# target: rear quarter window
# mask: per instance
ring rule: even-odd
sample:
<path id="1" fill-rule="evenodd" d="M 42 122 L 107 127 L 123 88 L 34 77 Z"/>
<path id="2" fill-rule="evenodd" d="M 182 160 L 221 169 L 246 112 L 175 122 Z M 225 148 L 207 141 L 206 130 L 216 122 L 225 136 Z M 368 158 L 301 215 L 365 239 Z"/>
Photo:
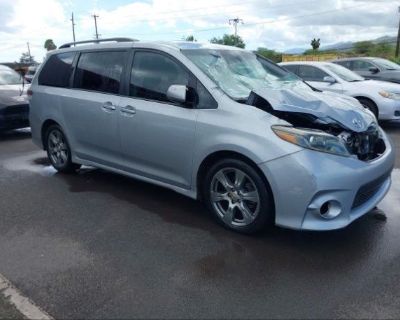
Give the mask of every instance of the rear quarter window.
<path id="1" fill-rule="evenodd" d="M 49 57 L 42 69 L 39 75 L 38 81 L 39 85 L 51 86 L 54 87 L 69 87 L 69 83 L 73 68 L 72 64 L 75 56 L 75 52 L 67 52 L 53 55 Z"/>

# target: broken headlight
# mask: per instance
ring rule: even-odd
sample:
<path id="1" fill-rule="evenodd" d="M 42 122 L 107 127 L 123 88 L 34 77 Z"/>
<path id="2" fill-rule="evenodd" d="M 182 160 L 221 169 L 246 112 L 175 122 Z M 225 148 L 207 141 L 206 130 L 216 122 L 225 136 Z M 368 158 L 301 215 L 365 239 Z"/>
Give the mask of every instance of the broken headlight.
<path id="1" fill-rule="evenodd" d="M 286 141 L 308 149 L 347 157 L 351 155 L 342 141 L 342 140 L 335 136 L 318 130 L 288 127 L 289 126 L 280 126 L 272 126 L 272 129 L 277 136 Z"/>

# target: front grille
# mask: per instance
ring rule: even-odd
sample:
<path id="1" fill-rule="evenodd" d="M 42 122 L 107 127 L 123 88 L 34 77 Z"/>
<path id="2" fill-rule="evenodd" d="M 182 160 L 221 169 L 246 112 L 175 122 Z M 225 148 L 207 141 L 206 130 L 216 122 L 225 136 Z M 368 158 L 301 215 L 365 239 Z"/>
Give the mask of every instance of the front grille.
<path id="1" fill-rule="evenodd" d="M 380 177 L 362 186 L 358 191 L 353 202 L 352 209 L 356 208 L 362 205 L 372 198 L 378 191 L 380 188 L 390 175 L 390 171 Z"/>

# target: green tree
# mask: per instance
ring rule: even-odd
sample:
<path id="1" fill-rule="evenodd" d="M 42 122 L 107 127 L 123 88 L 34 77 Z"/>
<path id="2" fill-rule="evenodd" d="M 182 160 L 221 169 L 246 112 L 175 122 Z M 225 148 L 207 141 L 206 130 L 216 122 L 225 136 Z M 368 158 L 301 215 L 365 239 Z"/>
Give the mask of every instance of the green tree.
<path id="1" fill-rule="evenodd" d="M 21 55 L 20 60 L 19 62 L 23 64 L 32 64 L 36 63 L 33 56 L 30 55 L 29 52 L 23 52 Z"/>
<path id="2" fill-rule="evenodd" d="M 196 40 L 193 35 L 190 35 L 184 38 L 185 41 L 197 42 L 197 38 Z"/>
<path id="3" fill-rule="evenodd" d="M 220 44 L 231 46 L 239 47 L 240 48 L 245 48 L 245 44 L 242 38 L 239 36 L 224 34 L 222 38 L 217 38 L 215 37 L 210 40 L 211 43 Z"/>
<path id="4" fill-rule="evenodd" d="M 313 50 L 315 51 L 319 49 L 320 45 L 320 39 L 318 38 L 319 39 L 313 38 L 315 39 L 312 39 L 311 43 L 310 43 L 312 47 Z"/>
<path id="5" fill-rule="evenodd" d="M 257 54 L 273 61 L 277 63 L 282 62 L 282 54 L 273 50 L 268 49 L 263 47 L 259 47 L 256 51 Z"/>
<path id="6" fill-rule="evenodd" d="M 354 45 L 354 52 L 357 54 L 367 54 L 372 50 L 374 49 L 375 45 L 373 42 L 369 41 L 359 41 L 361 42 L 356 42 Z"/>
<path id="7" fill-rule="evenodd" d="M 47 51 L 51 51 L 57 49 L 57 47 L 54 43 L 52 39 L 47 39 L 44 43 L 44 47 Z"/>

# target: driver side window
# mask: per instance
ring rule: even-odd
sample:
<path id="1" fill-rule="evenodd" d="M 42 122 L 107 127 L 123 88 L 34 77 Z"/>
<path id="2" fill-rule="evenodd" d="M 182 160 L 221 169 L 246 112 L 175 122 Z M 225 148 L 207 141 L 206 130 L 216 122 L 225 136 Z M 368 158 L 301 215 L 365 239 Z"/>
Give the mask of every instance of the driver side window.
<path id="1" fill-rule="evenodd" d="M 329 75 L 317 67 L 305 65 L 300 65 L 299 67 L 298 74 L 302 79 L 306 81 L 310 81 L 323 82 L 324 77 L 329 76 Z"/>
<path id="2" fill-rule="evenodd" d="M 188 86 L 190 75 L 183 67 L 172 59 L 164 55 L 154 52 L 140 51 L 135 53 L 131 74 L 129 93 L 132 97 L 142 98 L 164 102 L 170 102 L 166 95 L 168 88 L 172 85 L 184 85 Z"/>
<path id="3" fill-rule="evenodd" d="M 370 68 L 374 67 L 374 65 L 368 62 L 360 60 L 356 60 L 354 61 L 353 62 L 353 66 L 352 70 L 359 71 L 369 71 Z"/>

